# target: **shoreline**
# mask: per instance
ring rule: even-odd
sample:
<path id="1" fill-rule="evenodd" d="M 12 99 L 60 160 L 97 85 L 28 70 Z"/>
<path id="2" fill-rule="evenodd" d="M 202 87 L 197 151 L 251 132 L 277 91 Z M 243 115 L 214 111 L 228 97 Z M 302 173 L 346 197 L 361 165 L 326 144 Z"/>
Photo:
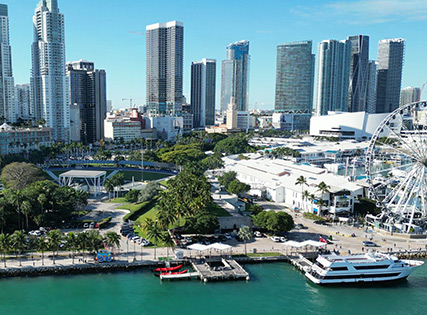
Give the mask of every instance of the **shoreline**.
<path id="1" fill-rule="evenodd" d="M 161 261 L 148 261 L 122 262 L 121 261 L 106 263 L 91 263 L 68 265 L 64 266 L 62 265 L 40 266 L 14 267 L 0 268 L 0 280 L 2 279 L 20 277 L 32 277 L 64 275 L 71 275 L 88 274 L 132 271 L 145 268 L 156 267 L 162 267 L 166 264 Z M 285 262 L 290 263 L 291 256 L 280 254 L 276 256 L 251 257 L 245 256 L 236 256 L 232 257 L 236 262 L 244 264 L 256 264 L 280 262 Z M 400 259 L 427 259 L 427 251 L 413 251 L 411 252 L 400 252 L 386 253 L 395 255 Z M 191 259 L 184 259 L 180 260 L 171 260 L 170 263 L 175 264 L 191 264 Z M 313 253 L 311 253 L 313 257 L 309 257 L 309 259 L 314 259 Z"/>

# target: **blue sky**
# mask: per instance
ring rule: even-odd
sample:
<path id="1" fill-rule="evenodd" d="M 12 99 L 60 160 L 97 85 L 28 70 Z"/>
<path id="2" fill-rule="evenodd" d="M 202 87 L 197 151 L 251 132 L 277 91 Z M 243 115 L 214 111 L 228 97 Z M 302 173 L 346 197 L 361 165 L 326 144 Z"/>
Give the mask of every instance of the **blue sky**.
<path id="1" fill-rule="evenodd" d="M 108 99 L 112 99 L 115 108 L 127 107 L 130 102 L 121 99 L 132 97 L 137 105 L 145 103 L 145 36 L 126 32 L 128 31 L 145 32 L 145 25 L 176 20 L 184 22 L 184 94 L 189 98 L 190 67 L 192 61 L 208 58 L 217 59 L 217 107 L 219 107 L 220 77 L 220 61 L 225 58 L 225 48 L 229 43 L 245 39 L 250 41 L 250 109 L 256 102 L 259 109 L 272 109 L 274 105 L 276 46 L 281 43 L 303 40 L 313 40 L 313 53 L 317 54 L 317 44 L 324 39 L 344 39 L 350 35 L 362 34 L 370 36 L 370 59 L 376 59 L 378 40 L 388 38 L 403 38 L 407 40 L 402 86 L 420 86 L 427 81 L 427 0 L 359 0 L 349 1 L 293 0 L 210 0 L 174 0 L 152 1 L 130 0 L 58 0 L 60 11 L 65 14 L 66 40 L 66 60 L 71 61 L 82 59 L 94 61 L 96 67 L 107 70 Z M 29 83 L 31 66 L 32 18 L 38 0 L 2 0 L 9 6 L 10 28 L 15 83 Z M 422 98 L 427 99 L 427 87 Z"/>

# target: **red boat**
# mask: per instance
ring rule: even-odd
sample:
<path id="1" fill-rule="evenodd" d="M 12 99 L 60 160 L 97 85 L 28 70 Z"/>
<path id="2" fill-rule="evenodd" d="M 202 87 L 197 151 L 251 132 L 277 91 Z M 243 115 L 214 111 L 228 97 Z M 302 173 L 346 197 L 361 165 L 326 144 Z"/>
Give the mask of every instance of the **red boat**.
<path id="1" fill-rule="evenodd" d="M 169 272 L 179 270 L 183 265 L 181 264 L 175 267 L 163 268 L 158 268 L 153 271 L 157 272 Z"/>

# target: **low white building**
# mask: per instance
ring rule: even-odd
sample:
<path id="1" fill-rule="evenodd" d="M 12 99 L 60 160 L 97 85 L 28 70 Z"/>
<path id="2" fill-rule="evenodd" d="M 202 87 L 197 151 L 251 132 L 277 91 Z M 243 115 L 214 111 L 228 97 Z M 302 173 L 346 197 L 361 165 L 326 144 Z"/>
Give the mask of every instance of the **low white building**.
<path id="1" fill-rule="evenodd" d="M 183 117 L 169 116 L 150 116 L 145 118 L 146 122 L 146 128 L 154 128 L 157 130 L 157 134 L 158 138 L 169 141 L 173 140 L 178 136 L 182 135 L 184 127 L 184 121 Z"/>
<path id="2" fill-rule="evenodd" d="M 312 116 L 310 122 L 310 135 L 313 136 L 337 137 L 343 139 L 370 139 L 381 122 L 387 117 L 388 113 L 376 114 L 372 114 L 364 112 L 345 113 L 343 112 L 328 112 L 328 115 L 318 116 Z M 383 135 L 387 137 L 387 134 Z"/>
<path id="3" fill-rule="evenodd" d="M 141 138 L 141 122 L 132 120 L 128 117 L 107 117 L 104 121 L 104 133 L 105 139 L 110 140 L 120 139 L 122 138 L 126 141 L 130 141 L 136 138 Z"/>
<path id="4" fill-rule="evenodd" d="M 355 198 L 363 195 L 363 187 L 355 183 L 348 181 L 345 177 L 332 174 L 325 169 L 299 164 L 279 159 L 270 159 L 259 156 L 260 157 L 247 160 L 239 160 L 228 157 L 224 157 L 225 171 L 233 171 L 237 173 L 237 178 L 241 181 L 250 185 L 254 191 L 263 191 L 267 197 L 279 203 L 283 203 L 292 208 L 296 208 L 308 212 L 319 213 L 321 200 L 325 202 L 322 211 L 328 210 L 332 214 L 353 212 Z M 322 194 L 318 189 L 318 184 L 323 182 L 330 187 L 328 192 Z M 301 175 L 306 179 L 307 184 L 300 186 L 295 184 L 297 180 Z M 309 199 L 304 197 L 309 195 Z"/>

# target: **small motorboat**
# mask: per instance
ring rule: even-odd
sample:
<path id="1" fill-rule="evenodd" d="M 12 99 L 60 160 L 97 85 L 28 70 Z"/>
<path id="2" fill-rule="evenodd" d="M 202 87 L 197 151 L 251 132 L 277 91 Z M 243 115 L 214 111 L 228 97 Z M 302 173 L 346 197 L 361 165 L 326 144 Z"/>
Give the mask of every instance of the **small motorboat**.
<path id="1" fill-rule="evenodd" d="M 152 271 L 154 272 L 166 272 L 175 271 L 181 269 L 183 265 L 181 263 L 180 265 L 173 267 L 169 267 L 157 268 Z"/>

